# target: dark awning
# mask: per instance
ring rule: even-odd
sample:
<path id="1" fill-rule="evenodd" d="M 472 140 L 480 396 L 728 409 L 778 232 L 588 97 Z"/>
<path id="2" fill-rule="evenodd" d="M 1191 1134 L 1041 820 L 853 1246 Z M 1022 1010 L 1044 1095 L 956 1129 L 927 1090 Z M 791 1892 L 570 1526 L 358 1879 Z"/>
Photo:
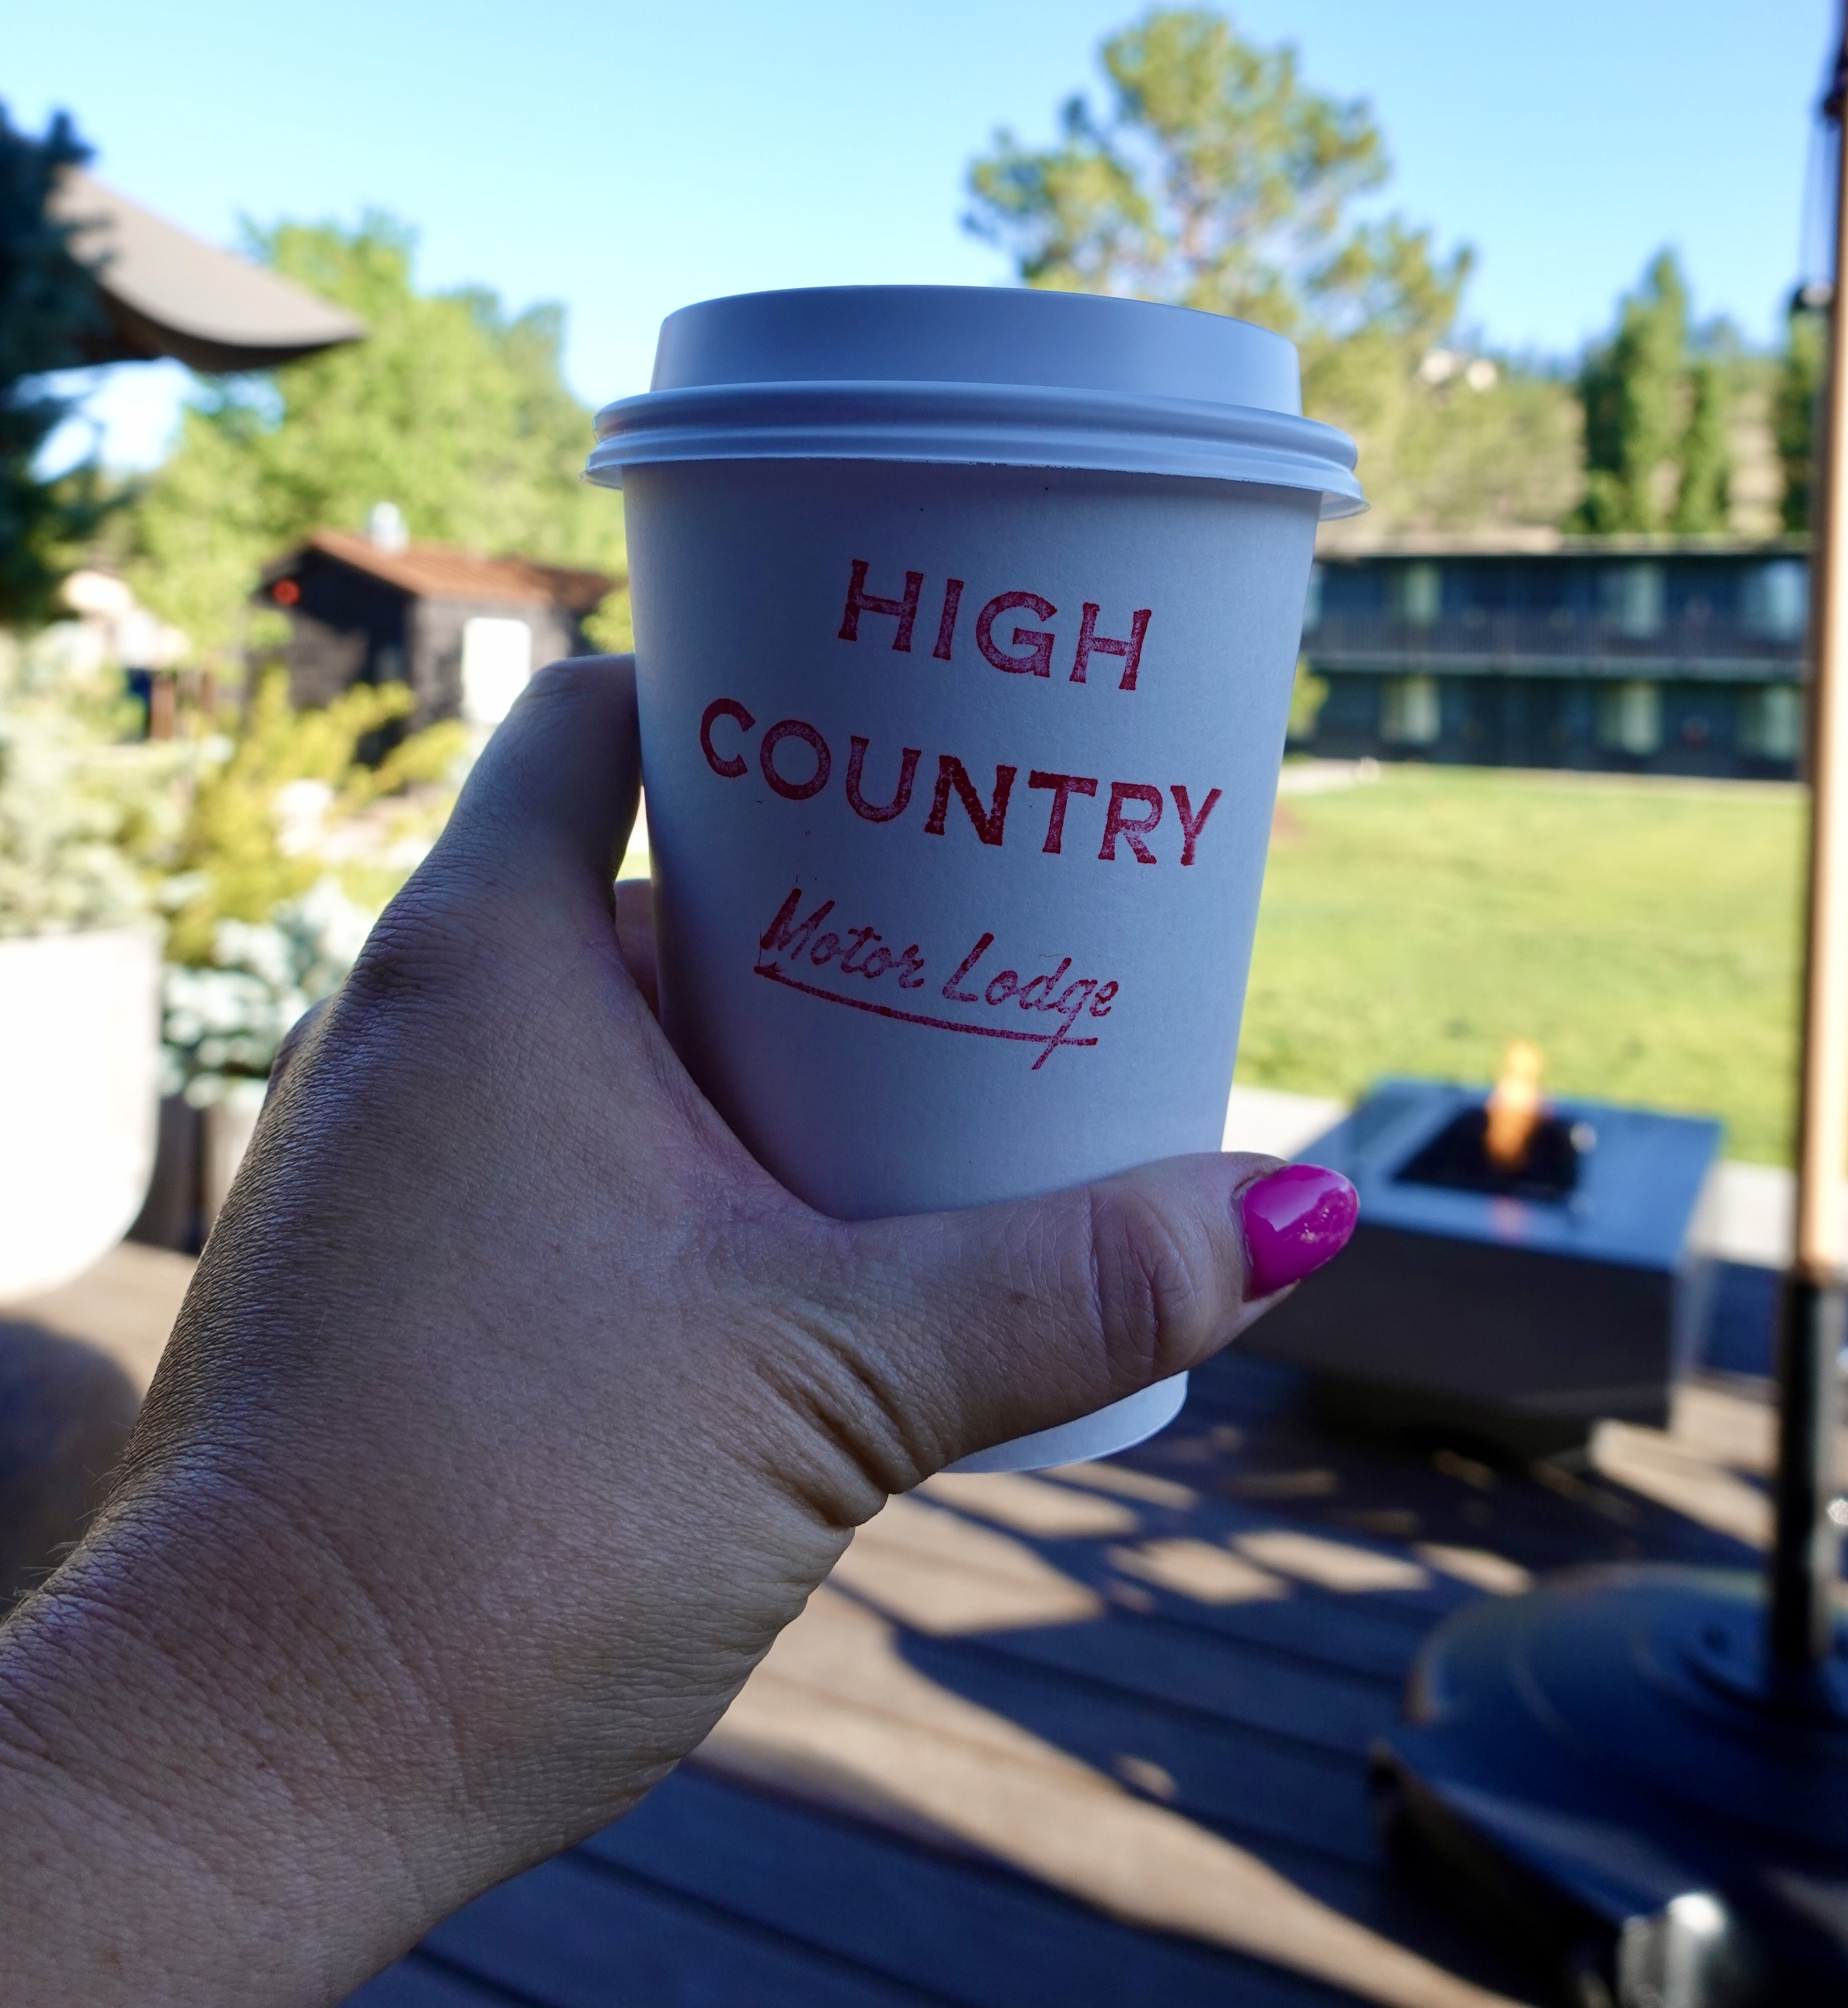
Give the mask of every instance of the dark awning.
<path id="1" fill-rule="evenodd" d="M 175 358 L 199 370 L 222 372 L 268 368 L 365 338 L 368 330 L 354 316 L 260 266 L 197 239 L 76 169 L 68 169 L 48 206 L 53 216 L 72 226 L 71 249 L 94 272 L 110 324 L 109 331 L 86 345 L 85 360 L 97 363 Z"/>

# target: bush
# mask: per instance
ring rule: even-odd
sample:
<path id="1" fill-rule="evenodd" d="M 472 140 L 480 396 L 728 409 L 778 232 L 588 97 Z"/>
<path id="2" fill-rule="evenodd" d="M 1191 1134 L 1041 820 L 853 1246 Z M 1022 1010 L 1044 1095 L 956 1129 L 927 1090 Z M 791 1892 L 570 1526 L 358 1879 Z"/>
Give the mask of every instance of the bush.
<path id="1" fill-rule="evenodd" d="M 166 1087 L 200 1105 L 217 1098 L 229 1080 L 266 1075 L 284 1033 L 304 1010 L 341 986 L 379 910 L 433 840 L 454 797 L 450 780 L 466 755 L 466 728 L 443 723 L 404 738 L 374 765 L 361 758 L 362 748 L 395 727 L 414 702 L 405 685 L 355 686 L 323 709 L 298 710 L 289 703 L 285 674 L 275 670 L 259 680 L 235 739 L 219 741 L 200 764 L 164 890 L 169 922 L 164 993 Z"/>
<path id="2" fill-rule="evenodd" d="M 228 921 L 260 926 L 307 893 L 328 868 L 323 852 L 337 827 L 417 786 L 429 790 L 448 780 L 466 753 L 466 729 L 457 723 L 437 725 L 403 739 L 374 765 L 360 758 L 362 745 L 396 726 L 413 708 L 413 695 L 405 684 L 356 685 L 323 709 L 298 710 L 289 703 L 285 673 L 273 670 L 258 681 L 235 740 L 221 743 L 221 756 L 203 765 L 173 858 L 168 895 L 169 960 L 203 967 L 217 962 L 221 924 Z M 357 877 L 370 878 L 381 906 L 392 886 L 365 869 L 378 844 L 352 844 Z M 446 815 L 449 794 L 440 789 L 440 801 L 425 804 L 426 822 Z"/>
<path id="3" fill-rule="evenodd" d="M 185 1093 L 196 1106 L 218 1100 L 231 1080 L 267 1076 L 287 1031 L 311 1006 L 337 990 L 354 963 L 376 916 L 351 898 L 330 875 L 320 878 L 302 897 L 284 903 L 264 923 L 221 920 L 214 932 L 211 964 L 205 967 L 168 963 L 164 974 L 164 1093 Z"/>
<path id="4" fill-rule="evenodd" d="M 80 632 L 67 626 L 47 629 L 27 646 L 0 632 L 0 937 L 121 926 L 149 917 L 154 909 L 153 864 L 178 822 L 178 787 L 189 748 L 123 743 L 133 726 L 133 709 L 121 698 L 119 678 L 83 656 Z"/>

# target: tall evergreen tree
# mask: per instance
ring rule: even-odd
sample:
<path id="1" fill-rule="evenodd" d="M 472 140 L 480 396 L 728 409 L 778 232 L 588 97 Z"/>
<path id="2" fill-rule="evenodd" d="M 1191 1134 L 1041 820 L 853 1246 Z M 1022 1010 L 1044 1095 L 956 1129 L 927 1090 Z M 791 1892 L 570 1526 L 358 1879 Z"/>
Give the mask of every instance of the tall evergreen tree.
<path id="1" fill-rule="evenodd" d="M 1696 359 L 1688 373 L 1688 412 L 1679 449 L 1679 477 L 1671 527 L 1678 532 L 1712 532 L 1726 530 L 1728 521 L 1731 458 L 1727 427 L 1731 399 L 1725 373 L 1718 361 L 1708 357 Z"/>
<path id="2" fill-rule="evenodd" d="M 1788 314 L 1786 345 L 1779 364 L 1773 401 L 1773 428 L 1784 480 L 1780 513 L 1786 531 L 1800 533 L 1811 529 L 1816 415 L 1827 355 L 1827 319 L 1820 302 L 1800 292 L 1793 299 Z"/>
<path id="3" fill-rule="evenodd" d="M 1592 532 L 1652 531 L 1664 527 L 1672 503 L 1673 461 L 1680 439 L 1687 331 L 1687 295 L 1673 253 L 1665 249 L 1649 267 L 1641 288 L 1623 302 L 1618 327 L 1609 341 L 1590 351 L 1581 370 L 1578 388 L 1585 412 L 1587 487 L 1579 514 L 1581 527 Z"/>
<path id="4" fill-rule="evenodd" d="M 90 154 L 65 115 L 56 114 L 43 139 L 34 139 L 14 128 L 0 105 L 0 622 L 15 625 L 41 618 L 79 542 L 93 529 L 102 511 L 96 468 L 90 465 L 60 480 L 45 481 L 36 470 L 41 450 L 76 402 L 46 387 L 45 374 L 80 363 L 85 338 L 101 325 L 94 284 L 69 249 L 69 227 L 50 217 L 46 207 L 62 171 L 86 161 Z"/>
<path id="5" fill-rule="evenodd" d="M 1687 290 L 1674 253 L 1665 249 L 1650 264 L 1638 290 L 1624 300 L 1612 338 L 1588 351 L 1579 372 L 1578 388 L 1585 415 L 1586 492 L 1574 518 L 1574 527 L 1595 532 L 1723 530 L 1727 521 L 1731 455 L 1727 436 L 1731 387 L 1719 359 L 1691 351 Z"/>

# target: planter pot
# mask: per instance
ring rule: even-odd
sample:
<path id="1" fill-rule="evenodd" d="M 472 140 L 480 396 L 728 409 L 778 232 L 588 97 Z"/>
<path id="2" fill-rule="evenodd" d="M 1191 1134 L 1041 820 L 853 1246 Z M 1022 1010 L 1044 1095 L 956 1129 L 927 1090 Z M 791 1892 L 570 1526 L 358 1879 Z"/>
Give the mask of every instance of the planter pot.
<path id="1" fill-rule="evenodd" d="M 80 1274 L 123 1236 L 140 1209 L 152 1171 L 158 1095 L 160 942 L 152 931 L 133 928 L 0 940 L 0 1303 L 36 1295 Z"/>
<path id="2" fill-rule="evenodd" d="M 239 1080 L 228 1083 L 220 1099 L 203 1110 L 201 1204 L 203 1228 L 208 1234 L 221 1209 L 253 1133 L 263 1105 L 267 1083 L 262 1080 Z"/>
<path id="3" fill-rule="evenodd" d="M 152 1178 L 141 1212 L 129 1231 L 128 1239 L 150 1246 L 196 1255 L 215 1221 L 253 1135 L 267 1089 L 267 1081 L 237 1080 L 224 1083 L 218 1099 L 200 1108 L 181 1094 L 168 1095 L 160 1103 L 157 1138 Z"/>
<path id="4" fill-rule="evenodd" d="M 203 1115 L 181 1093 L 164 1096 L 159 1103 L 156 1146 L 151 1179 L 142 1209 L 125 1236 L 130 1241 L 175 1252 L 197 1254 L 203 1244 L 200 1199 Z"/>

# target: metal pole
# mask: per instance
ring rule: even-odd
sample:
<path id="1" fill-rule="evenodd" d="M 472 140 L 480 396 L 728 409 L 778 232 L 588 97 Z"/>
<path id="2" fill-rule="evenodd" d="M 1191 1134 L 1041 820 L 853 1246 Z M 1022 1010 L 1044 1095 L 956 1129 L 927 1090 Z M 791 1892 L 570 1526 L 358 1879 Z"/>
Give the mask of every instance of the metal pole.
<path id="1" fill-rule="evenodd" d="M 1814 1667 L 1831 1649 L 1840 1536 L 1832 1515 L 1841 1351 L 1848 1328 L 1844 1305 L 1843 1172 L 1848 1164 L 1848 368 L 1844 368 L 1843 288 L 1848 274 L 1848 145 L 1842 143 L 1843 96 L 1848 83 L 1848 0 L 1844 0 L 1843 38 L 1825 111 L 1837 135 L 1833 275 L 1820 464 L 1812 490 L 1811 664 L 1807 745 L 1811 801 L 1798 1129 L 1796 1250 L 1783 1296 L 1780 1353 L 1779 1458 L 1770 1581 L 1769 1646 L 1775 1666 L 1792 1672 Z"/>

